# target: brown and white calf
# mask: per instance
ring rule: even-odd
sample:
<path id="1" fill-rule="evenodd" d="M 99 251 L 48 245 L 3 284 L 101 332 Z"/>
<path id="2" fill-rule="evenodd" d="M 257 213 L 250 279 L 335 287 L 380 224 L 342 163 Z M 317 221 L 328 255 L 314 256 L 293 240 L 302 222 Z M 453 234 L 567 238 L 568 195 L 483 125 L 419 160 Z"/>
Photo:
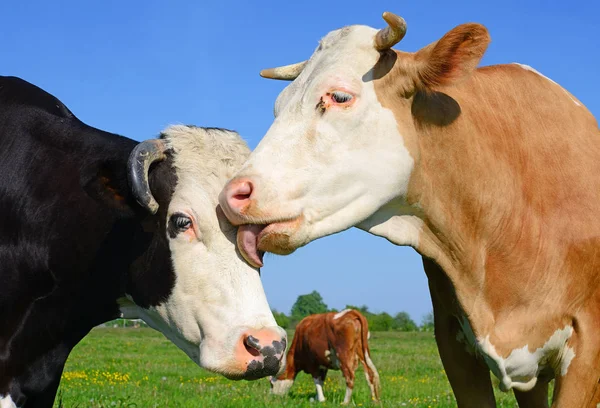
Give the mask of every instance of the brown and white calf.
<path id="1" fill-rule="evenodd" d="M 367 319 L 356 310 L 347 309 L 338 313 L 333 312 L 308 316 L 297 325 L 294 337 L 287 354 L 287 363 L 285 371 L 275 379 L 271 379 L 273 393 L 279 395 L 287 393 L 291 387 L 298 373 L 303 371 L 312 376 L 316 387 L 318 401 L 325 401 L 323 387 L 328 369 L 341 370 L 345 379 L 347 387 L 343 404 L 349 404 L 354 386 L 355 374 L 359 361 L 363 364 L 366 378 L 370 388 L 373 400 L 378 401 L 380 388 L 379 375 L 370 357 L 368 342 L 369 335 Z"/>
<path id="2" fill-rule="evenodd" d="M 531 68 L 517 63 L 476 68 L 490 41 L 486 28 L 476 23 L 457 26 L 435 42 L 412 54 L 390 48 L 405 35 L 405 21 L 390 13 L 383 14 L 389 26 L 382 30 L 352 25 L 327 34 L 307 62 L 263 72 L 263 76 L 294 81 L 277 97 L 274 124 L 245 164 L 221 193 L 220 202 L 228 218 L 236 225 L 251 224 L 238 230 L 238 242 L 247 261 L 260 266 L 262 250 L 286 254 L 313 240 L 356 226 L 400 245 L 410 245 L 423 255 L 433 302 L 437 343 L 444 366 L 460 407 L 495 407 L 489 369 L 499 378 L 502 390 L 514 389 L 520 406 L 547 406 L 549 379 L 556 378 L 553 407 L 596 407 L 600 399 L 600 133 L 596 119 L 571 93 Z"/>

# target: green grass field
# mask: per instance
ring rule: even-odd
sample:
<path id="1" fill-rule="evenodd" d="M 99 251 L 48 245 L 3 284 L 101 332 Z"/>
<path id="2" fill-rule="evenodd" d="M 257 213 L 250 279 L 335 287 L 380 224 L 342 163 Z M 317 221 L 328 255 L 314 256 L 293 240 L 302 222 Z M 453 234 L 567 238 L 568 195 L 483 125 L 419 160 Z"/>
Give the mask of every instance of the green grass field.
<path id="1" fill-rule="evenodd" d="M 304 373 L 300 374 L 287 398 L 269 395 L 270 385 L 266 379 L 251 382 L 231 381 L 198 368 L 178 349 L 157 332 L 150 329 L 118 329 L 97 328 L 73 350 L 66 366 L 55 405 L 67 408 L 183 407 L 314 407 L 318 403 L 311 401 L 316 393 L 312 379 Z M 382 405 L 386 407 L 456 407 L 439 358 L 432 333 L 371 332 L 370 345 L 372 358 L 380 373 L 382 386 Z M 345 394 L 345 384 L 339 372 L 330 370 L 324 389 L 327 401 L 318 407 L 339 406 Z M 352 406 L 377 406 L 370 402 L 370 396 L 362 368 L 358 369 Z M 498 407 L 515 407 L 516 403 L 513 394 L 497 391 Z"/>

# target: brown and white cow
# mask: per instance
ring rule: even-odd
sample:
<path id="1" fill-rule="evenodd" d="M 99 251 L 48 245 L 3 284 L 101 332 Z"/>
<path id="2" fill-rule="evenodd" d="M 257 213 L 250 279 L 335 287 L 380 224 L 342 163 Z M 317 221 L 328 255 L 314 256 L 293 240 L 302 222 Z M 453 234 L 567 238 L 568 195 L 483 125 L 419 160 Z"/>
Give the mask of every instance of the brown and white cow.
<path id="1" fill-rule="evenodd" d="M 391 49 L 405 34 L 404 20 L 390 13 L 383 14 L 389 26 L 380 31 L 364 26 L 350 26 L 328 33 L 307 62 L 263 72 L 263 76 L 294 81 L 277 98 L 273 125 L 239 173 L 221 192 L 220 203 L 233 224 L 252 224 L 238 230 L 238 242 L 247 261 L 259 266 L 263 250 L 285 255 L 313 240 L 355 226 L 385 238 L 398 245 L 410 245 L 423 255 L 434 307 L 437 343 L 444 366 L 460 407 L 495 407 L 489 369 L 499 378 L 502 390 L 514 389 L 520 406 L 547 406 L 548 380 L 556 378 L 553 407 L 596 407 L 600 400 L 600 133 L 597 122 L 584 105 L 562 87 L 527 66 L 512 64 L 476 68 L 490 41 L 486 28 L 478 24 L 461 24 L 435 42 L 412 54 Z"/>
<path id="2" fill-rule="evenodd" d="M 370 357 L 368 342 L 369 335 L 367 319 L 360 313 L 352 309 L 347 309 L 338 313 L 334 312 L 311 315 L 305 318 L 297 325 L 292 343 L 287 353 L 287 362 L 285 371 L 275 379 L 271 378 L 272 394 L 283 395 L 289 391 L 298 373 L 302 371 L 312 376 L 316 387 L 318 402 L 325 401 L 323 386 L 328 370 L 341 370 L 347 386 L 343 405 L 350 402 L 354 386 L 355 374 L 359 361 L 363 364 L 367 381 L 374 401 L 379 401 L 380 382 L 378 372 Z"/>

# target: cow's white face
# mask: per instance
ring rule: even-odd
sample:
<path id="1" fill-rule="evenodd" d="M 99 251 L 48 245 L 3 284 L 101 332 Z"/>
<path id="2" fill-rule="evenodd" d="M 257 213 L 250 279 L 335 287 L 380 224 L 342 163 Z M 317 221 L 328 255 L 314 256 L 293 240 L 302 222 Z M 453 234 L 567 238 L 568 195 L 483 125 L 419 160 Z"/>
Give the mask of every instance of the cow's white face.
<path id="1" fill-rule="evenodd" d="M 417 199 L 408 191 L 412 176 L 419 165 L 419 138 L 425 122 L 444 127 L 444 120 L 457 118 L 461 108 L 437 102 L 442 108 L 431 109 L 438 100 L 445 103 L 453 99 L 435 89 L 470 75 L 484 53 L 489 41 L 487 30 L 479 24 L 464 24 L 453 29 L 438 41 L 412 54 L 389 49 L 404 35 L 406 26 L 402 19 L 390 13 L 383 14 L 390 27 L 380 31 L 364 26 L 352 26 L 328 33 L 305 66 L 272 70 L 267 76 L 283 79 L 295 79 L 279 96 L 276 102 L 274 123 L 244 166 L 221 192 L 220 203 L 228 218 L 236 225 L 242 225 L 237 236 L 241 252 L 251 264 L 262 265 L 260 249 L 285 255 L 315 239 L 356 226 L 385 237 L 400 245 L 414 245 L 419 240 L 424 220 L 414 217 L 422 212 Z"/>
<path id="2" fill-rule="evenodd" d="M 175 276 L 174 285 L 165 300 L 154 306 L 136 309 L 137 313 L 152 326 L 162 332 L 200 366 L 233 378 L 251 379 L 277 373 L 282 366 L 286 335 L 284 330 L 277 326 L 266 299 L 258 270 L 246 263 L 236 250 L 236 227 L 231 225 L 218 206 L 217 197 L 222 187 L 249 154 L 249 150 L 235 132 L 177 126 L 167 129 L 164 133 L 173 151 L 173 166 L 177 175 L 177 182 L 164 218 L 164 230 L 170 251 L 170 259 Z"/>
<path id="3" fill-rule="evenodd" d="M 374 68 L 381 55 L 373 46 L 377 30 L 363 26 L 351 26 L 332 32 L 325 37 L 296 80 L 283 90 L 275 104 L 275 120 L 265 136 L 237 176 L 221 194 L 221 203 L 229 218 L 235 223 L 272 224 L 261 231 L 255 230 L 261 249 L 284 254 L 317 238 L 352 227 L 375 212 L 387 202 L 405 194 L 414 162 L 406 148 L 392 111 L 383 107 L 379 101 L 374 88 Z M 247 186 L 243 183 L 251 183 L 251 194 L 247 203 L 240 203 L 245 208 L 236 208 L 236 195 L 241 197 L 236 186 Z M 252 248 L 248 248 L 245 255 L 250 262 L 260 265 L 259 260 Z M 243 243 L 257 238 L 249 236 L 241 239 L 242 248 L 248 247 Z"/>

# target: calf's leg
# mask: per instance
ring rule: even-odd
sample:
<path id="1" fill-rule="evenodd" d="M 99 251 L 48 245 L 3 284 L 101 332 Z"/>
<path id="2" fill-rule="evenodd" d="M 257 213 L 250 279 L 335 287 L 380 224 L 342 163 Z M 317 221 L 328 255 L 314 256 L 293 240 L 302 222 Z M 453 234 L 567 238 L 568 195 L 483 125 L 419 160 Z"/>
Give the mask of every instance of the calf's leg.
<path id="1" fill-rule="evenodd" d="M 346 405 L 350 403 L 353 390 L 354 386 L 355 376 L 355 371 L 358 365 L 356 357 L 353 357 L 350 361 L 342 362 L 341 369 L 345 379 L 347 387 L 343 403 L 341 404 Z"/>
<path id="2" fill-rule="evenodd" d="M 380 384 L 379 375 L 372 362 L 367 353 L 366 358 L 369 358 L 368 362 L 364 360 L 362 362 L 364 368 L 365 376 L 371 392 L 371 396 L 373 401 L 378 402 L 379 400 Z"/>
<path id="3" fill-rule="evenodd" d="M 317 395 L 317 401 L 322 402 L 326 401 L 323 390 L 323 386 L 325 382 L 327 371 L 328 370 L 320 370 L 318 374 L 312 377 L 315 384 Z"/>

